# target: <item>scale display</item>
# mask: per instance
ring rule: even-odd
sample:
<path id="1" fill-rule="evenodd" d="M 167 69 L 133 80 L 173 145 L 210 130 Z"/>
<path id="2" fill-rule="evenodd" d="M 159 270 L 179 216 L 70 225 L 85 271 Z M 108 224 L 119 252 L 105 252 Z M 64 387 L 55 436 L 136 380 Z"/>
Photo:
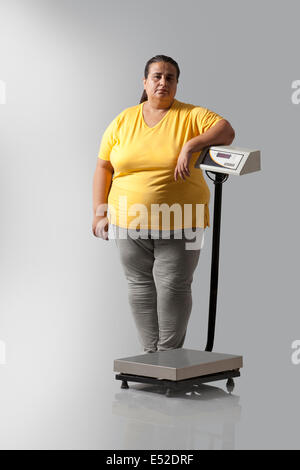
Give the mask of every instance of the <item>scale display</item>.
<path id="1" fill-rule="evenodd" d="M 239 175 L 255 172 L 261 170 L 260 161 L 260 151 L 230 146 L 213 146 L 203 150 L 195 164 L 195 168 L 199 168 L 203 170 L 208 170 L 216 172 Z"/>
<path id="2" fill-rule="evenodd" d="M 219 165 L 229 168 L 233 169 L 237 169 L 237 168 L 243 157 L 243 154 L 235 153 L 227 153 L 221 152 L 211 149 L 209 151 L 209 155 L 212 160 L 213 161 Z"/>

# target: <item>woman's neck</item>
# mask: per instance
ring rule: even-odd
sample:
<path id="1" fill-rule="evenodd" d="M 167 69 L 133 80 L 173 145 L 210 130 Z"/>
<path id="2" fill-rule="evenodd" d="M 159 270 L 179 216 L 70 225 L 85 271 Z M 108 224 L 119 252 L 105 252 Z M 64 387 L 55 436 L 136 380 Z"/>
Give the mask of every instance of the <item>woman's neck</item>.
<path id="1" fill-rule="evenodd" d="M 144 104 L 144 109 L 146 109 L 146 111 L 154 113 L 161 113 L 166 111 L 169 110 L 173 103 L 173 102 L 169 103 L 159 102 L 154 102 L 147 100 Z"/>

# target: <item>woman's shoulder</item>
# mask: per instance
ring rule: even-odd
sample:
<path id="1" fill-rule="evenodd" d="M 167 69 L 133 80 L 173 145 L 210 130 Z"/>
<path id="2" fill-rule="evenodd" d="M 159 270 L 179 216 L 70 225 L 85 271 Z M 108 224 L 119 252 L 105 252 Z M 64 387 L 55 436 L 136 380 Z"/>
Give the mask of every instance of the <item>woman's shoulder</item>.
<path id="1" fill-rule="evenodd" d="M 177 100 L 176 99 L 178 108 L 183 111 L 188 113 L 193 112 L 199 112 L 199 110 L 206 110 L 206 108 L 199 105 L 191 104 L 193 103 L 188 103 Z"/>
<path id="2" fill-rule="evenodd" d="M 121 111 L 119 115 L 122 116 L 130 115 L 138 112 L 141 106 L 141 104 L 137 104 L 125 108 Z"/>
<path id="3" fill-rule="evenodd" d="M 128 107 L 119 112 L 114 119 L 115 122 L 119 124 L 125 120 L 129 118 L 130 119 L 131 118 L 139 112 L 140 106 L 141 105 L 134 105 L 129 107 Z"/>

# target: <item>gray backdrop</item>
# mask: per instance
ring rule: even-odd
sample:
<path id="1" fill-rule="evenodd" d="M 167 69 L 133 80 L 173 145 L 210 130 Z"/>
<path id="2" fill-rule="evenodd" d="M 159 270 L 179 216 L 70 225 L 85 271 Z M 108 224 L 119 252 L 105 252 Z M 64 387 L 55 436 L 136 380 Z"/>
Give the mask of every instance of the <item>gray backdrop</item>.
<path id="1" fill-rule="evenodd" d="M 299 125 L 300 105 L 292 102 L 292 83 L 299 78 L 299 2 L 244 1 L 112 0 L 0 0 L 0 73 L 2 102 L 0 106 L 1 252 L 0 340 L 5 354 L 0 365 L 1 412 L 0 435 L 2 448 L 135 448 L 135 441 L 115 433 L 119 418 L 111 416 L 111 402 L 118 387 L 112 371 L 112 359 L 140 353 L 140 346 L 127 299 L 127 284 L 122 271 L 114 241 L 107 242 L 92 236 L 92 180 L 102 134 L 113 118 L 125 108 L 139 103 L 143 88 L 142 78 L 146 60 L 157 54 L 169 55 L 178 62 L 181 71 L 176 99 L 210 108 L 228 119 L 237 133 L 233 145 L 261 149 L 263 171 L 241 177 L 230 177 L 223 189 L 219 293 L 215 351 L 244 355 L 244 368 L 236 390 L 243 402 L 243 411 L 234 445 L 238 448 L 298 447 L 299 409 L 298 405 L 300 365 L 293 365 L 291 343 L 300 337 L 298 300 L 299 228 L 298 217 Z M 205 346 L 207 321 L 213 202 L 213 183 L 207 179 L 211 192 L 211 226 L 208 230 L 193 284 L 193 310 L 184 347 L 197 349 Z M 155 443 L 144 428 L 145 440 L 140 447 L 201 446 L 199 442 L 184 444 L 184 432 L 178 434 L 178 441 Z M 100 402 L 107 395 L 107 415 L 103 412 Z"/>

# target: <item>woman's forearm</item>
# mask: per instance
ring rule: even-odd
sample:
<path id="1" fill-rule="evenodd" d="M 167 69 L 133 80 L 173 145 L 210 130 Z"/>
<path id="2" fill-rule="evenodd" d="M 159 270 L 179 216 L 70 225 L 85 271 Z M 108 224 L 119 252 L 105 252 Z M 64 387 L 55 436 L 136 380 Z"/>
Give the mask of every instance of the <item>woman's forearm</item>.
<path id="1" fill-rule="evenodd" d="M 188 151 L 192 153 L 200 151 L 205 147 L 213 145 L 230 145 L 234 139 L 235 135 L 234 129 L 233 129 L 228 121 L 223 119 L 218 122 L 211 128 L 202 134 L 187 141 L 185 145 Z"/>
<path id="2" fill-rule="evenodd" d="M 95 213 L 101 204 L 107 204 L 108 199 L 108 195 L 110 190 L 112 179 L 112 172 L 105 168 L 99 167 L 101 168 L 96 168 L 94 175 L 93 182 L 93 207 L 94 215 L 101 215 Z M 107 216 L 107 210 L 103 211 L 103 215 Z"/>

